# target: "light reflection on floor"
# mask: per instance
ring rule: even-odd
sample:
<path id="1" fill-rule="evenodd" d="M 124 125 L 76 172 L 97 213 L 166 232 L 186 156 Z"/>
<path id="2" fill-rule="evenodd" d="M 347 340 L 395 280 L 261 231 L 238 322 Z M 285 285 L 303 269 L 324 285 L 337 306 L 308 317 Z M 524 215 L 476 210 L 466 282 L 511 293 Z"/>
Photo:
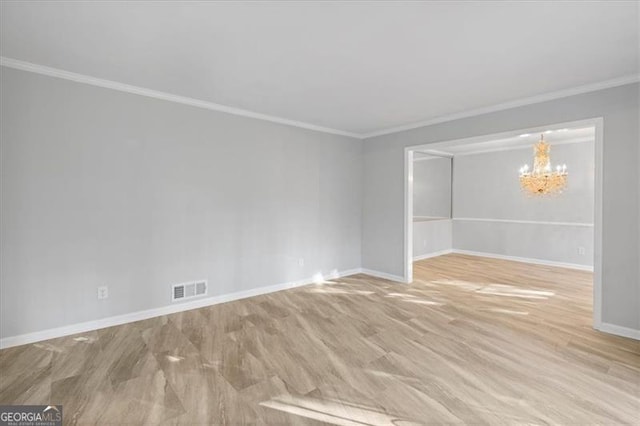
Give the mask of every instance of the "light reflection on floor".
<path id="1" fill-rule="evenodd" d="M 529 315 L 529 312 L 523 311 L 518 311 L 505 309 L 497 308 L 487 308 L 489 309 L 485 309 L 485 310 L 497 313 L 502 313 L 511 315 L 515 315 L 524 316 Z"/>
<path id="2" fill-rule="evenodd" d="M 535 299 L 547 299 L 555 295 L 555 292 L 548 291 L 529 289 L 525 289 L 509 285 L 501 284 L 490 284 L 477 291 L 477 293 L 512 297 Z"/>
<path id="3" fill-rule="evenodd" d="M 433 284 L 457 287 L 463 290 L 466 290 L 480 294 L 511 297 L 535 299 L 547 299 L 554 296 L 556 294 L 551 291 L 532 289 L 528 289 L 506 284 L 492 283 L 478 283 L 466 281 L 454 280 L 438 280 L 430 282 Z"/>
<path id="4" fill-rule="evenodd" d="M 311 419 L 342 426 L 381 425 L 379 426 L 412 425 L 420 424 L 410 420 L 397 417 L 366 406 L 345 403 L 344 401 L 336 402 L 329 400 L 312 398 L 302 396 L 283 395 L 261 402 L 260 405 L 266 407 Z"/>
<path id="5" fill-rule="evenodd" d="M 439 286 L 455 287 L 461 290 L 483 295 L 518 298 L 522 299 L 545 300 L 556 295 L 551 291 L 523 288 L 506 284 L 477 282 L 448 279 L 419 282 L 420 286 L 437 288 Z M 334 295 L 373 295 L 374 291 L 341 288 L 346 283 L 339 278 L 327 279 L 321 274 L 316 274 L 314 280 L 316 285 L 308 290 L 311 293 Z M 391 292 L 384 297 L 397 299 L 409 303 L 430 306 L 445 306 L 448 301 L 432 297 L 431 299 L 425 299 L 423 295 L 417 296 L 409 293 Z M 528 312 L 494 308 L 487 308 L 487 311 L 513 315 L 528 315 Z M 408 291 L 412 287 L 407 287 Z"/>
<path id="6" fill-rule="evenodd" d="M 402 301 L 417 304 L 436 306 L 441 306 L 445 304 L 442 302 L 436 301 L 423 299 L 411 294 L 401 293 L 389 293 L 384 297 L 398 299 Z"/>
<path id="7" fill-rule="evenodd" d="M 324 287 L 320 288 L 314 288 L 309 290 L 310 293 L 327 294 L 338 294 L 359 295 L 370 295 L 375 293 L 373 291 L 355 290 L 350 290 L 338 288 L 330 287 Z"/>

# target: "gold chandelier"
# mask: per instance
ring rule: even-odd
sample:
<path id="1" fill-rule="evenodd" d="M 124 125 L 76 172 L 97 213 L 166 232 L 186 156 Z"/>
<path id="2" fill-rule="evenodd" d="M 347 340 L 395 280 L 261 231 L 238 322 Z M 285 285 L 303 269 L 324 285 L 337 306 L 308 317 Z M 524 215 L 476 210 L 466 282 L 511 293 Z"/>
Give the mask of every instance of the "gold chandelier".
<path id="1" fill-rule="evenodd" d="M 550 145 L 544 141 L 542 134 L 540 141 L 534 145 L 534 161 L 533 170 L 530 170 L 528 165 L 524 165 L 520 170 L 520 174 L 519 178 L 521 187 L 524 191 L 537 195 L 554 194 L 560 193 L 566 187 L 568 174 L 566 164 L 561 166 L 557 165 L 555 171 L 552 170 L 549 153 L 550 149 Z"/>

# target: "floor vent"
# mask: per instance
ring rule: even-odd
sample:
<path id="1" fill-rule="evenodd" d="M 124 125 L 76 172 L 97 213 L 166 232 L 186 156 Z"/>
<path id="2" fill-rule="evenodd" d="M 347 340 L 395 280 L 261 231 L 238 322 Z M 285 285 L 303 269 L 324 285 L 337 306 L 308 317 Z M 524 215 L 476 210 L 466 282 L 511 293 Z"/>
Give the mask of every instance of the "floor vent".
<path id="1" fill-rule="evenodd" d="M 206 280 L 202 280 L 186 283 L 176 284 L 172 286 L 172 302 L 202 296 L 207 294 L 207 288 L 208 288 Z"/>

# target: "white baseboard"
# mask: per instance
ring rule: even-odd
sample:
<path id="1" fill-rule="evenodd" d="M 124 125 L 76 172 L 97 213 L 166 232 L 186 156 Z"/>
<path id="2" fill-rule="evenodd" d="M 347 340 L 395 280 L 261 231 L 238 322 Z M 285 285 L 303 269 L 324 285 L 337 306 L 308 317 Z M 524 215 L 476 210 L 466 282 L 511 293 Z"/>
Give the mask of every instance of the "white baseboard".
<path id="1" fill-rule="evenodd" d="M 633 339 L 640 340 L 640 330 L 630 328 L 613 324 L 607 323 L 602 323 L 594 327 L 597 330 L 602 332 Z"/>
<path id="2" fill-rule="evenodd" d="M 491 253 L 471 251 L 466 250 L 452 249 L 453 253 L 492 258 L 515 261 L 519 262 L 542 265 L 566 268 L 593 272 L 593 266 L 551 261 L 539 259 L 510 256 Z"/>
<path id="3" fill-rule="evenodd" d="M 360 271 L 361 273 L 375 277 L 403 283 L 406 283 L 405 278 L 401 276 L 394 275 L 379 271 L 363 268 Z"/>
<path id="4" fill-rule="evenodd" d="M 426 259 L 443 255 L 452 253 L 454 249 L 444 249 L 446 250 L 441 250 L 439 251 L 413 257 L 413 262 Z"/>
<path id="5" fill-rule="evenodd" d="M 364 272 L 359 268 L 336 272 L 323 276 L 317 275 L 313 277 L 295 281 L 268 286 L 200 299 L 182 303 L 173 304 L 157 308 L 120 315 L 39 331 L 0 339 L 0 349 L 12 347 L 75 334 L 82 333 L 152 318 L 237 300 L 279 291 L 316 283 L 324 280 L 335 279 Z"/>

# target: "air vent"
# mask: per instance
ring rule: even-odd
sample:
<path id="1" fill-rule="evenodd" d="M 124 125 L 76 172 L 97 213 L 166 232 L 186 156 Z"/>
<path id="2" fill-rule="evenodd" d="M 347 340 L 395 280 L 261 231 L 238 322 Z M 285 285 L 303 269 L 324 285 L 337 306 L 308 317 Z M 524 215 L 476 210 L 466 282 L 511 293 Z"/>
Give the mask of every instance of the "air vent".
<path id="1" fill-rule="evenodd" d="M 179 284 L 172 285 L 172 302 L 202 296 L 207 294 L 207 281 L 202 279 L 201 281 L 197 281 Z"/>
<path id="2" fill-rule="evenodd" d="M 184 298 L 184 285 L 178 285 L 173 287 L 173 300 L 180 299 Z"/>
<path id="3" fill-rule="evenodd" d="M 195 296 L 195 283 L 190 283 L 185 285 L 184 286 L 184 292 L 185 298 L 190 298 Z"/>

